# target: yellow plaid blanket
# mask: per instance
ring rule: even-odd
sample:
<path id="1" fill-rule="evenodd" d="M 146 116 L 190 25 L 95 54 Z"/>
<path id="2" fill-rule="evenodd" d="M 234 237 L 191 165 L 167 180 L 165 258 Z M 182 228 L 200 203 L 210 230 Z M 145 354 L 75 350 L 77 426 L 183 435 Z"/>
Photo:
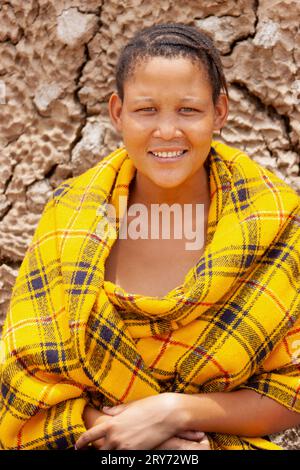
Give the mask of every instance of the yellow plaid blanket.
<path id="1" fill-rule="evenodd" d="M 0 449 L 63 449 L 71 447 L 85 429 L 81 414 L 87 402 L 96 407 L 124 403 L 162 392 L 195 393 L 226 392 L 247 388 L 272 398 L 289 409 L 300 412 L 300 284 L 299 261 L 300 257 L 299 198 L 289 186 L 253 161 L 242 152 L 219 142 L 213 142 L 209 158 L 211 202 L 205 253 L 187 274 L 182 285 L 161 299 L 136 295 L 129 298 L 125 291 L 104 279 L 104 264 L 114 240 L 108 231 L 106 237 L 97 234 L 97 227 L 103 216 L 98 209 L 111 200 L 117 207 L 119 195 L 128 196 L 129 184 L 136 171 L 125 149 L 118 149 L 81 176 L 67 180 L 56 189 L 46 206 L 23 262 L 15 285 L 2 336 L 1 371 Z M 214 449 L 269 449 L 278 447 L 264 438 L 250 438 L 214 433 L 208 435 Z"/>

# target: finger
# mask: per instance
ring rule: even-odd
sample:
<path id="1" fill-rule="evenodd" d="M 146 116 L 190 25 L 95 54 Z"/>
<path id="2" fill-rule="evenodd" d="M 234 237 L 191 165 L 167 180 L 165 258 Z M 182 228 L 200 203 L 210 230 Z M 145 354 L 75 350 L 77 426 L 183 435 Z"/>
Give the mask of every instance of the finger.
<path id="1" fill-rule="evenodd" d="M 157 450 L 177 450 L 181 449 L 182 445 L 182 440 L 179 439 L 175 437 L 173 437 L 168 439 L 155 448 Z"/>
<path id="2" fill-rule="evenodd" d="M 116 447 L 110 444 L 104 444 L 98 449 L 101 450 L 116 450 Z"/>
<path id="3" fill-rule="evenodd" d="M 88 444 L 97 440 L 103 437 L 105 437 L 107 430 L 106 426 L 102 424 L 93 427 L 81 435 L 77 441 L 76 440 L 75 446 L 77 450 L 87 447 Z"/>
<path id="4" fill-rule="evenodd" d="M 198 431 L 183 431 L 176 435 L 176 437 L 189 440 L 201 440 L 204 438 L 205 434 L 204 432 Z"/>
<path id="5" fill-rule="evenodd" d="M 105 405 L 102 409 L 103 413 L 107 414 L 112 416 L 117 415 L 123 411 L 125 410 L 126 406 L 122 404 L 123 405 L 119 405 L 112 407 L 107 407 Z"/>
<path id="6" fill-rule="evenodd" d="M 209 439 L 206 437 L 198 444 L 202 447 L 201 448 L 200 450 L 211 450 Z"/>
<path id="7" fill-rule="evenodd" d="M 99 439 L 93 442 L 92 445 L 95 449 L 100 450 L 102 446 L 103 446 L 105 442 L 105 438 L 100 438 L 102 439 Z"/>
<path id="8" fill-rule="evenodd" d="M 203 432 L 199 431 L 194 431 L 190 430 L 192 431 L 184 431 L 177 434 L 176 436 L 183 439 L 191 440 L 204 439 L 202 438 L 206 435 Z"/>
<path id="9" fill-rule="evenodd" d="M 103 442 L 103 443 L 100 448 L 99 450 L 115 450 L 117 449 L 117 445 L 111 441 L 108 440 L 107 437 L 106 437 Z"/>
<path id="10" fill-rule="evenodd" d="M 164 442 L 159 446 L 154 449 L 161 450 L 207 450 L 209 449 L 204 449 L 202 444 L 197 441 L 188 440 L 180 438 L 174 437 L 173 437 Z"/>

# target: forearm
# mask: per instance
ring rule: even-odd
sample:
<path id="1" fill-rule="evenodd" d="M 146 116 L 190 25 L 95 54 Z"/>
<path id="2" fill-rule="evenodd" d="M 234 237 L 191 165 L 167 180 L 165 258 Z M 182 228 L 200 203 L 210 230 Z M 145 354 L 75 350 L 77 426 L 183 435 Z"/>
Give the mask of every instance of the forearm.
<path id="1" fill-rule="evenodd" d="M 181 425 L 182 430 L 197 430 L 205 432 L 215 432 L 242 436 L 255 437 L 262 436 L 282 431 L 300 424 L 300 414 L 289 410 L 274 400 L 251 390 L 239 390 L 239 391 L 223 393 L 224 392 L 190 395 L 192 394 L 180 394 L 179 401 L 179 414 L 182 418 Z"/>

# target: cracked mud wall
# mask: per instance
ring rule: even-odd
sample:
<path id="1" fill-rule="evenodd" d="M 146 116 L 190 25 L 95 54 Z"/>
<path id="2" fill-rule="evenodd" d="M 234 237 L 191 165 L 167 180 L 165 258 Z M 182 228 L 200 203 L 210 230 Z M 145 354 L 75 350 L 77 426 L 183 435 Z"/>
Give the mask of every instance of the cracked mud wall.
<path id="1" fill-rule="evenodd" d="M 300 5 L 298 0 L 107 0 L 0 0 L 0 329 L 4 319 L 17 273 L 42 211 L 53 189 L 65 179 L 82 173 L 121 143 L 109 122 L 106 102 L 114 87 L 114 67 L 119 50 L 137 29 L 159 22 L 179 21 L 198 26 L 211 33 L 221 53 L 225 71 L 229 83 L 230 109 L 228 124 L 217 138 L 242 149 L 264 166 L 277 174 L 300 192 L 299 158 L 300 154 L 300 128 L 299 109 L 300 87 L 300 39 L 299 35 Z M 298 434 L 289 434 L 288 444 L 299 440 Z"/>
<path id="2" fill-rule="evenodd" d="M 298 0 L 231 0 L 227 1 L 209 0 L 91 0 L 0 0 L 0 254 L 0 328 L 7 310 L 10 295 L 18 270 L 43 209 L 53 189 L 66 178 L 78 175 L 94 165 L 121 142 L 108 120 L 107 100 L 114 87 L 114 67 L 119 50 L 137 29 L 158 22 L 179 21 L 198 26 L 212 34 L 221 53 L 230 93 L 230 114 L 228 122 L 219 139 L 245 150 L 248 154 L 291 184 L 296 190 L 300 191 L 299 157 L 300 139 L 299 101 L 300 93 L 300 41 L 299 32 L 300 4 Z"/>

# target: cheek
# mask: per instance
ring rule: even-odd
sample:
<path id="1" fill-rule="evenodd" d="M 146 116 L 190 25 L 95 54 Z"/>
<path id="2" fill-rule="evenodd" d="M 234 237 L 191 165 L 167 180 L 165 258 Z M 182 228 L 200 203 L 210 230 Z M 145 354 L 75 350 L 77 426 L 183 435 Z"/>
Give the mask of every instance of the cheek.
<path id="1" fill-rule="evenodd" d="M 148 118 L 140 119 L 136 118 L 132 117 L 134 118 L 127 118 L 126 122 L 124 122 L 123 128 L 129 130 L 127 131 L 134 130 L 138 132 L 147 133 L 151 132 L 154 126 L 154 124 L 153 119 Z"/>
<path id="2" fill-rule="evenodd" d="M 192 119 L 183 121 L 180 123 L 182 128 L 188 132 L 195 133 L 200 130 L 206 131 L 210 131 L 212 129 L 213 125 L 213 119 L 209 116 L 200 117 L 202 118 L 200 119 Z"/>
<path id="3" fill-rule="evenodd" d="M 184 129 L 183 130 L 190 141 L 190 142 L 196 146 L 202 145 L 207 143 L 207 140 L 211 140 L 212 139 L 213 131 L 213 127 L 211 123 L 209 122 L 202 121 L 200 122 L 191 124 L 188 128 Z"/>

